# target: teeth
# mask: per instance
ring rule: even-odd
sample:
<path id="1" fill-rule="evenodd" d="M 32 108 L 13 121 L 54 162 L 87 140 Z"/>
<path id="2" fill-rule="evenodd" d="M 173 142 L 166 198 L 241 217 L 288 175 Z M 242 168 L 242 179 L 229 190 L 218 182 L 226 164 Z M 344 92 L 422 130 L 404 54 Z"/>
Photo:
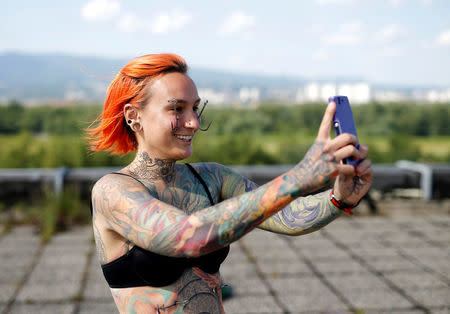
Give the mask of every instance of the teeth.
<path id="1" fill-rule="evenodd" d="M 182 140 L 187 140 L 185 141 L 190 140 L 194 137 L 190 136 L 184 136 L 176 135 L 176 137 Z"/>

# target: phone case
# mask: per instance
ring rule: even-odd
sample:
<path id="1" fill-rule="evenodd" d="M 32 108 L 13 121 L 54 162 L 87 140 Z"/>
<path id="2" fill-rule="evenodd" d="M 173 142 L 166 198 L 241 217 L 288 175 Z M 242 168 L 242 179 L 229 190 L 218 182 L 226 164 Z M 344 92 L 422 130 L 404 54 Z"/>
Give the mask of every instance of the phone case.
<path id="1" fill-rule="evenodd" d="M 354 135 L 358 138 L 356 129 L 350 104 L 346 96 L 333 96 L 335 97 L 330 97 L 328 101 L 330 102 L 334 101 L 336 104 L 336 111 L 333 120 L 333 126 L 336 136 L 343 133 L 349 133 Z M 350 164 L 356 166 L 362 161 L 360 160 L 354 160 L 351 158 L 346 158 L 343 163 Z M 356 146 L 356 148 L 359 148 L 359 140 Z"/>

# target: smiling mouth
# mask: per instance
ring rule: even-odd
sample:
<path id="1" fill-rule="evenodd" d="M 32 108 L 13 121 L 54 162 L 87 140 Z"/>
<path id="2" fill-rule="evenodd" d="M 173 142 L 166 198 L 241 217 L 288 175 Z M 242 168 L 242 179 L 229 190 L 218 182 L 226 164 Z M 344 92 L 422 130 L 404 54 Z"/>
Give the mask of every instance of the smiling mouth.
<path id="1" fill-rule="evenodd" d="M 174 135 L 176 138 L 182 141 L 187 142 L 191 142 L 193 138 L 192 134 L 191 136 L 178 135 Z"/>

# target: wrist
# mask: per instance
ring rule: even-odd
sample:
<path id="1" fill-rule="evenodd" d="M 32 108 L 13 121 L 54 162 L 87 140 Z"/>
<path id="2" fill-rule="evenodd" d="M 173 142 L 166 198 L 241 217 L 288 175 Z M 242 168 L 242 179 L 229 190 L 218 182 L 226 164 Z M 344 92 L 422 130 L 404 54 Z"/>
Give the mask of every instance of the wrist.
<path id="1" fill-rule="evenodd" d="M 353 214 L 352 210 L 359 205 L 359 200 L 358 202 L 354 204 L 350 204 L 345 202 L 344 201 L 339 199 L 334 193 L 334 191 L 335 190 L 331 189 L 330 194 L 330 202 L 338 209 L 347 213 L 351 215 L 353 215 Z"/>

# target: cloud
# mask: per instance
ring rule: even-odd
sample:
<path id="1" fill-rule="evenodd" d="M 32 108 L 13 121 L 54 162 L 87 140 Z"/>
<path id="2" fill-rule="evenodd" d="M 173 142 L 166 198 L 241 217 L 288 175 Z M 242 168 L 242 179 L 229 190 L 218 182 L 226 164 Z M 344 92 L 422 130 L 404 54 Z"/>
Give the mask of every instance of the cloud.
<path id="1" fill-rule="evenodd" d="M 401 57 L 405 55 L 405 52 L 403 48 L 399 47 L 382 47 L 384 48 L 380 48 L 380 49 L 377 53 L 379 56 L 384 57 L 390 58 L 397 57 Z"/>
<path id="2" fill-rule="evenodd" d="M 149 25 L 143 20 L 134 15 L 135 14 L 128 13 L 120 18 L 119 22 L 119 26 L 118 24 L 120 30 L 126 32 L 133 32 L 144 29 L 149 29 Z"/>
<path id="3" fill-rule="evenodd" d="M 238 11 L 237 11 L 232 14 L 232 15 L 228 17 L 222 25 L 219 31 L 224 34 L 229 34 L 246 31 L 247 30 L 255 24 L 255 18 L 252 16 L 247 15 L 242 12 Z"/>
<path id="4" fill-rule="evenodd" d="M 322 42 L 329 45 L 355 45 L 361 43 L 363 39 L 363 26 L 361 22 L 355 21 L 356 22 L 346 23 L 341 25 L 334 33 L 327 35 L 323 36 Z"/>
<path id="5" fill-rule="evenodd" d="M 377 32 L 376 32 L 374 37 L 377 41 L 384 42 L 392 42 L 401 38 L 405 36 L 407 33 L 406 29 L 401 26 L 393 24 L 389 25 L 387 25 Z"/>
<path id="6" fill-rule="evenodd" d="M 436 43 L 440 46 L 450 46 L 450 29 L 448 30 L 446 30 L 440 33 L 436 39 Z"/>
<path id="7" fill-rule="evenodd" d="M 398 7 L 404 4 L 405 4 L 411 0 L 388 0 L 388 2 L 391 6 Z M 434 1 L 435 0 L 419 0 L 419 2 L 423 5 L 432 5 Z"/>
<path id="8" fill-rule="evenodd" d="M 321 5 L 326 5 L 330 4 L 339 5 L 348 5 L 353 4 L 359 2 L 359 0 L 317 0 L 315 1 Z"/>
<path id="9" fill-rule="evenodd" d="M 144 31 L 153 33 L 158 34 L 165 34 L 171 31 L 177 31 L 181 29 L 189 23 L 193 19 L 190 15 L 184 12 L 178 11 L 174 11 L 172 12 L 167 12 L 161 13 L 156 16 L 149 19 L 144 19 L 139 17 L 134 14 L 130 13 L 125 15 L 120 19 L 119 24 L 119 30 L 126 32 L 135 32 Z"/>
<path id="10" fill-rule="evenodd" d="M 170 31 L 176 31 L 181 29 L 191 21 L 192 17 L 188 14 L 184 12 L 179 11 L 175 11 L 171 13 L 163 13 L 158 15 L 155 19 L 151 26 L 152 33 L 167 33 Z"/>
<path id="11" fill-rule="evenodd" d="M 388 3 L 393 6 L 396 7 L 397 7 L 405 3 L 408 0 L 388 0 Z"/>
<path id="12" fill-rule="evenodd" d="M 120 5 L 119 1 L 115 0 L 92 0 L 83 6 L 81 10 L 81 14 L 84 19 L 92 21 L 104 21 L 110 19 L 118 14 L 120 10 Z"/>

